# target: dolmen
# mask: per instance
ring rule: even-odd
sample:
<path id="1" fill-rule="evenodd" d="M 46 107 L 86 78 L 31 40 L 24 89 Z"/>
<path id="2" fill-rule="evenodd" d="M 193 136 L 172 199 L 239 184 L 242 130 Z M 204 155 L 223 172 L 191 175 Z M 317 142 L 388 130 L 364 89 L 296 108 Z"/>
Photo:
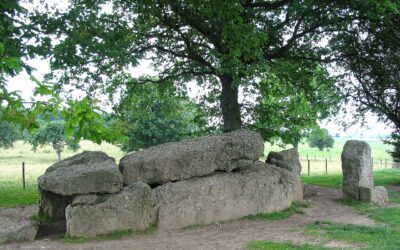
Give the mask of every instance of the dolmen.
<path id="1" fill-rule="evenodd" d="M 264 150 L 264 144 L 260 134 L 249 130 L 238 130 L 233 132 L 212 136 L 207 136 L 179 142 L 167 143 L 125 155 L 117 166 L 114 159 L 101 152 L 83 152 L 53 165 L 38 180 L 40 195 L 40 213 L 53 218 L 66 219 L 67 235 L 75 237 L 90 237 L 120 230 L 143 230 L 153 225 L 159 230 L 179 229 L 192 225 L 207 224 L 234 219 L 263 212 L 273 212 L 282 210 L 290 206 L 293 201 L 302 199 L 302 190 L 300 178 L 301 165 L 298 161 L 298 155 L 292 151 L 272 154 L 265 163 L 259 160 Z"/>
<path id="2" fill-rule="evenodd" d="M 385 187 L 379 186 L 374 187 L 371 152 L 371 148 L 366 142 L 354 140 L 350 140 L 345 143 L 341 157 L 342 162 L 343 182 L 343 198 L 349 200 L 354 200 L 379 204 L 385 204 L 389 199 Z"/>

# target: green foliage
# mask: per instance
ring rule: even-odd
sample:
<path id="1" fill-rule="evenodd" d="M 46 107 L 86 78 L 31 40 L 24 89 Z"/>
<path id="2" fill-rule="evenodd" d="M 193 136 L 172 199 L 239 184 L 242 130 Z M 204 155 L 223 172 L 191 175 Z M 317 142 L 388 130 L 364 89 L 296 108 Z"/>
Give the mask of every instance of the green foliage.
<path id="1" fill-rule="evenodd" d="M 334 248 L 327 248 L 320 245 L 316 245 L 304 244 L 298 245 L 294 244 L 291 242 L 286 242 L 280 243 L 269 241 L 263 241 L 259 240 L 257 241 L 251 241 L 248 245 L 248 249 L 253 250 L 321 250 L 336 249 Z"/>
<path id="2" fill-rule="evenodd" d="M 317 127 L 311 132 L 307 139 L 308 142 L 310 147 L 316 147 L 321 151 L 323 151 L 324 148 L 328 149 L 329 148 L 333 148 L 334 143 L 334 139 L 333 138 L 329 133 L 327 129 Z"/>
<path id="3" fill-rule="evenodd" d="M 65 121 L 60 120 L 56 120 L 42 123 L 42 126 L 33 133 L 28 141 L 32 144 L 34 152 L 40 146 L 45 146 L 43 145 L 51 144 L 53 148 L 57 154 L 59 160 L 61 160 L 61 151 L 62 153 L 65 147 L 74 151 L 79 148 L 79 144 L 75 143 L 76 142 L 70 139 L 67 139 L 64 133 Z"/>
<path id="4" fill-rule="evenodd" d="M 301 138 L 308 135 L 312 129 L 318 126 L 317 121 L 320 121 L 338 112 L 341 96 L 338 89 L 334 85 L 334 79 L 328 76 L 328 73 L 315 62 L 282 60 L 274 65 L 269 71 L 268 78 L 261 82 L 260 87 L 260 95 L 257 101 L 255 113 L 255 129 L 260 132 L 265 140 L 274 141 L 277 139 L 284 144 L 291 144 L 296 146 L 300 142 Z"/>
<path id="5" fill-rule="evenodd" d="M 123 137 L 120 141 L 120 147 L 127 152 L 146 148 L 163 143 L 177 141 L 205 133 L 206 122 L 199 107 L 189 99 L 185 97 L 180 97 L 175 94 L 175 89 L 170 85 L 156 85 L 148 83 L 137 86 L 127 91 L 124 95 L 118 109 L 117 122 L 121 128 Z"/>
<path id="6" fill-rule="evenodd" d="M 11 122 L 3 121 L 1 118 L 1 114 L 0 116 L 0 148 L 11 148 L 16 140 L 20 139 L 21 135 L 21 134 L 15 127 L 15 125 L 10 123 Z"/>

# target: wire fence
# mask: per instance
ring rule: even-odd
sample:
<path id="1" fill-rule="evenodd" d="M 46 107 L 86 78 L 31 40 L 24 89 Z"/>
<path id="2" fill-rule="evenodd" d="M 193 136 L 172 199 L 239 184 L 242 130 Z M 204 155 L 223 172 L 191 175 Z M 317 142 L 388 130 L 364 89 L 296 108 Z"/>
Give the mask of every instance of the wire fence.
<path id="1" fill-rule="evenodd" d="M 341 159 L 335 159 L 330 157 L 325 158 L 319 157 L 300 156 L 300 161 L 302 165 L 302 174 L 304 175 L 320 174 L 337 173 L 342 171 L 341 164 Z M 391 168 L 400 168 L 399 163 L 394 162 L 390 159 L 386 159 L 382 158 L 377 159 L 371 158 L 371 163 L 374 170 L 379 170 Z"/>

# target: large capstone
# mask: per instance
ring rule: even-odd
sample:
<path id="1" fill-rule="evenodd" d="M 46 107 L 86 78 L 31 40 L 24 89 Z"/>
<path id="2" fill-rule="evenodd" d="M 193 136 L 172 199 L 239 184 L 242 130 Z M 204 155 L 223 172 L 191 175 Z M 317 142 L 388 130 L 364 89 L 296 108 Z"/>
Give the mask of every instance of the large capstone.
<path id="1" fill-rule="evenodd" d="M 349 199 L 360 200 L 360 194 L 359 187 L 368 188 L 372 189 L 373 185 L 373 179 L 371 159 L 371 148 L 366 142 L 353 140 L 350 140 L 345 143 L 341 157 L 342 162 L 343 180 L 343 195 L 345 199 Z"/>
<path id="2" fill-rule="evenodd" d="M 154 189 L 157 200 L 157 225 L 159 229 L 172 229 L 183 228 L 191 225 L 206 224 L 240 218 L 244 216 L 265 212 L 273 212 L 282 210 L 290 206 L 291 202 L 298 199 L 298 191 L 301 187 L 295 175 L 287 170 L 259 162 L 255 162 L 252 167 L 237 172 L 223 173 L 225 172 L 215 173 L 206 177 L 190 179 L 173 183 L 168 183 Z"/>
<path id="3" fill-rule="evenodd" d="M 65 208 L 70 202 L 73 196 L 80 194 L 101 193 L 114 193 L 119 191 L 122 187 L 123 178 L 116 164 L 114 159 L 101 152 L 84 151 L 84 152 L 68 158 L 53 165 L 46 170 L 45 174 L 38 178 L 38 182 L 40 197 L 40 213 L 55 218 L 65 218 Z"/>
<path id="4" fill-rule="evenodd" d="M 91 195 L 81 195 L 76 197 L 66 209 L 67 233 L 70 236 L 79 236 L 90 237 L 103 234 L 107 234 L 115 231 L 124 230 L 142 230 L 150 226 L 154 221 L 154 211 L 153 207 L 154 201 L 152 191 L 148 185 L 143 183 L 135 183 L 126 187 L 120 192 L 115 194 Z"/>
<path id="5" fill-rule="evenodd" d="M 267 157 L 266 162 L 267 163 L 275 165 L 279 167 L 284 168 L 294 173 L 300 174 L 302 166 L 299 160 L 299 155 L 297 150 L 293 148 L 291 149 L 285 150 L 278 152 L 270 152 Z"/>
<path id="6" fill-rule="evenodd" d="M 208 175 L 218 170 L 228 172 L 243 166 L 243 161 L 252 161 L 257 160 L 263 155 L 264 143 L 259 133 L 254 132 L 247 130 L 240 130 L 216 136 L 209 136 L 180 142 L 168 143 L 160 145 L 126 155 L 120 161 L 119 167 L 123 175 L 125 184 L 136 182 L 142 182 L 150 184 L 160 184 L 173 181 L 184 180 L 189 178 Z"/>

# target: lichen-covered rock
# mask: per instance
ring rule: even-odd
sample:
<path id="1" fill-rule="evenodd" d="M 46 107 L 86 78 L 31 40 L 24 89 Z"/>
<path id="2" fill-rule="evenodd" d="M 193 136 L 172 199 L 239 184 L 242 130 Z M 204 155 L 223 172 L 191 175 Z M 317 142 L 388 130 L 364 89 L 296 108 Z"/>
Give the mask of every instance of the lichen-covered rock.
<path id="1" fill-rule="evenodd" d="M 72 196 L 66 196 L 54 193 L 49 191 L 43 190 L 39 188 L 39 214 L 47 216 L 51 218 L 58 219 L 64 219 L 65 217 L 65 209 L 72 199 Z"/>
<path id="2" fill-rule="evenodd" d="M 318 192 L 316 187 L 312 185 L 304 184 L 303 185 L 303 197 L 305 198 L 309 198 L 317 195 L 317 191 Z"/>
<path id="3" fill-rule="evenodd" d="M 345 143 L 341 157 L 342 162 L 343 182 L 343 195 L 345 199 L 349 199 L 360 200 L 359 187 L 373 188 L 373 180 L 371 158 L 371 151 L 370 147 L 367 143 L 360 141 L 350 140 Z"/>
<path id="4" fill-rule="evenodd" d="M 255 162 L 252 167 L 237 172 L 223 173 L 215 173 L 209 176 L 200 178 L 194 178 L 182 181 L 166 184 L 155 188 L 157 216 L 156 221 L 159 229 L 175 229 L 197 224 L 204 224 L 240 218 L 247 215 L 263 212 L 270 212 L 279 211 L 290 206 L 292 201 L 298 199 L 298 191 L 301 187 L 295 175 L 287 170 L 259 162 Z"/>
<path id="5" fill-rule="evenodd" d="M 136 182 L 142 182 L 150 184 L 160 184 L 172 181 L 184 180 L 189 178 L 208 175 L 218 170 L 228 172 L 245 165 L 242 160 L 258 160 L 263 154 L 264 144 L 260 134 L 249 130 L 238 130 L 233 132 L 220 135 L 203 137 L 185 141 L 172 143 L 167 143 L 136 152 L 131 153 L 123 157 L 120 161 L 119 167 L 123 175 L 125 184 Z"/>
<path id="6" fill-rule="evenodd" d="M 124 188 L 121 192 L 113 194 L 93 195 L 87 195 L 77 196 L 66 209 L 67 233 L 70 236 L 77 236 L 92 237 L 97 235 L 106 234 L 116 231 L 123 230 L 142 230 L 150 226 L 154 221 L 154 211 L 153 207 L 154 203 L 153 194 L 151 189 L 147 184 L 141 183 L 134 183 Z"/>
<path id="7" fill-rule="evenodd" d="M 122 176 L 115 163 L 115 159 L 108 156 L 104 152 L 88 151 L 84 151 L 84 152 L 65 159 L 53 165 L 46 170 L 45 174 L 38 178 L 38 184 L 40 189 L 48 191 L 65 196 L 77 194 L 102 193 L 114 193 L 119 191 L 122 187 Z"/>
<path id="8" fill-rule="evenodd" d="M 291 149 L 285 150 L 278 152 L 270 152 L 266 160 L 266 163 L 272 164 L 277 166 L 278 167 L 284 168 L 294 173 L 300 174 L 302 166 L 299 160 L 299 155 L 297 150 L 293 148 Z"/>

